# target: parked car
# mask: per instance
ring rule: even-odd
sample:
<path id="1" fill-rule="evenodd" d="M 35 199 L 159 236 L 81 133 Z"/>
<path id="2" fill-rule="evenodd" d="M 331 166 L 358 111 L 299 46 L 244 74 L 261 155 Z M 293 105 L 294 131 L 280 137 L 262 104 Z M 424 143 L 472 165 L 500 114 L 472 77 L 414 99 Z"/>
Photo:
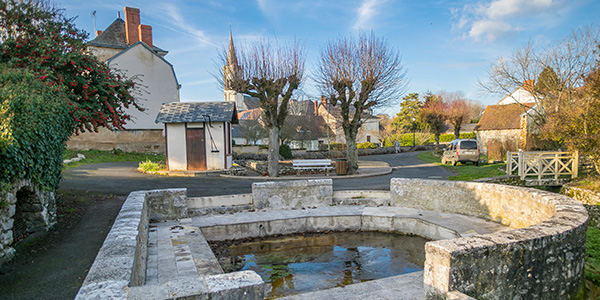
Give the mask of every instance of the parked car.
<path id="1" fill-rule="evenodd" d="M 454 167 L 458 162 L 463 163 L 471 162 L 478 167 L 479 161 L 480 152 L 477 140 L 473 139 L 457 139 L 452 141 L 451 141 L 444 151 L 441 159 L 442 165 L 450 162 Z"/>

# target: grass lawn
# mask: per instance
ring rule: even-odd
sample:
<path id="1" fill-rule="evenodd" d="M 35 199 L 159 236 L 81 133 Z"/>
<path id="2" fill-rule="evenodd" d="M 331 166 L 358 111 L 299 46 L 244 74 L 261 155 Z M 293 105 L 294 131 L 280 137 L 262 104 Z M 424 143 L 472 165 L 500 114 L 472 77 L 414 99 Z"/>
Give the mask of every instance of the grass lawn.
<path id="1" fill-rule="evenodd" d="M 450 170 L 457 175 L 448 177 L 449 180 L 468 181 L 476 179 L 494 177 L 506 175 L 504 171 L 506 163 L 498 163 L 494 164 L 480 163 L 478 167 L 471 164 L 460 164 L 460 163 L 455 166 L 451 166 L 450 164 L 442 165 L 441 162 L 441 158 L 434 156 L 432 152 L 425 152 L 420 154 L 416 157 L 426 162 L 438 164 Z"/>
<path id="2" fill-rule="evenodd" d="M 67 170 L 82 165 L 87 164 L 107 162 L 130 161 L 141 162 L 149 160 L 153 162 L 165 163 L 166 159 L 164 154 L 126 152 L 119 150 L 106 151 L 94 150 L 72 150 L 66 149 L 63 155 L 63 159 L 69 159 L 77 156 L 79 153 L 84 155 L 86 159 L 76 162 L 72 162 L 68 164 L 63 164 L 63 170 Z"/>

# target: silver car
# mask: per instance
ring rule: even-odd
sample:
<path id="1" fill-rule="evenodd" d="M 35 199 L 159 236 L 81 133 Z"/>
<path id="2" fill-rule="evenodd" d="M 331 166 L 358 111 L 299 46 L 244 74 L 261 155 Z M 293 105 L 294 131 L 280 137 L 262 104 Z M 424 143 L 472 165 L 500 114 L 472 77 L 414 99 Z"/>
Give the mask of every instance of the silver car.
<path id="1" fill-rule="evenodd" d="M 478 145 L 477 140 L 471 139 L 458 139 L 451 141 L 444 151 L 441 161 L 443 165 L 449 162 L 454 166 L 459 162 L 462 163 L 471 162 L 478 167 L 479 161 L 480 151 Z"/>

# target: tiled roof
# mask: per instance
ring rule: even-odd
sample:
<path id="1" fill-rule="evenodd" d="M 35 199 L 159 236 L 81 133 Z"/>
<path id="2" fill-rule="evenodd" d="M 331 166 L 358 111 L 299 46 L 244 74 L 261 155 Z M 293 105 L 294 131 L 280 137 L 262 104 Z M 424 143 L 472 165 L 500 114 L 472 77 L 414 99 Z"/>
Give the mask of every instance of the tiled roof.
<path id="1" fill-rule="evenodd" d="M 262 116 L 263 110 L 262 108 L 255 108 L 257 109 L 252 109 L 239 112 L 238 115 L 238 119 L 241 120 L 257 120 Z"/>
<path id="2" fill-rule="evenodd" d="M 521 115 L 534 106 L 534 103 L 522 104 L 518 104 L 499 105 L 491 105 L 487 107 L 476 127 L 476 130 L 496 130 L 519 129 L 520 127 Z"/>
<path id="3" fill-rule="evenodd" d="M 234 102 L 220 101 L 218 102 L 176 102 L 166 103 L 162 105 L 155 122 L 170 123 L 203 122 L 209 121 L 209 117 L 211 122 L 232 122 L 234 125 L 238 123 L 237 113 Z"/>
<path id="4" fill-rule="evenodd" d="M 99 35 L 95 38 L 86 44 L 93 46 L 102 47 L 119 48 L 124 49 L 129 47 L 126 36 L 125 27 L 125 21 L 120 18 L 118 18 L 110 25 Z M 169 52 L 153 45 L 152 50 L 162 55 L 163 55 Z"/>

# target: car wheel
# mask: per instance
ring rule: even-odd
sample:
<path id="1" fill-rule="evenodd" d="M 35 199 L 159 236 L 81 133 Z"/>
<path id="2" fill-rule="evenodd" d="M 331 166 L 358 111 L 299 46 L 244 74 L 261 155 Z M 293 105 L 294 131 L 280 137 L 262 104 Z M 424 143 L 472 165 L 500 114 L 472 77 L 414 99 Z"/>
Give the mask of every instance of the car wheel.
<path id="1" fill-rule="evenodd" d="M 456 159 L 454 159 L 451 161 L 451 165 L 453 166 L 456 166 L 457 162 Z"/>

